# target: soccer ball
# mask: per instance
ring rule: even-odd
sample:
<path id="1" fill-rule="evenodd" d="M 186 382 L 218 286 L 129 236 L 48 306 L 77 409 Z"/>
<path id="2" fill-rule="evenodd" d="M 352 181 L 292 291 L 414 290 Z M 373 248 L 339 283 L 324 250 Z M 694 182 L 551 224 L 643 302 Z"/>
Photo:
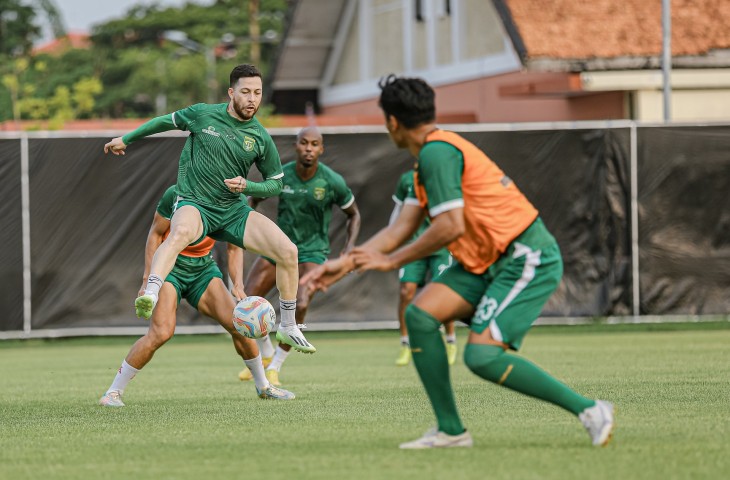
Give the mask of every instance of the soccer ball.
<path id="1" fill-rule="evenodd" d="M 238 332 L 245 337 L 250 338 L 262 338 L 269 334 L 274 327 L 276 322 L 276 314 L 273 307 L 265 298 L 257 296 L 250 296 L 241 300 L 236 306 L 233 312 L 233 325 Z"/>

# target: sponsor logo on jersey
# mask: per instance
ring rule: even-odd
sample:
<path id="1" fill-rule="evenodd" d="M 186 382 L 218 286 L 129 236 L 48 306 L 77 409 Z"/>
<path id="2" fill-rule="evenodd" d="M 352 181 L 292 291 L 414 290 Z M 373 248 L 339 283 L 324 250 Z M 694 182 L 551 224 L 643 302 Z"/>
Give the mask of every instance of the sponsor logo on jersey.
<path id="1" fill-rule="evenodd" d="M 209 126 L 208 128 L 202 129 L 202 132 L 216 137 L 220 137 L 221 134 L 215 131 L 215 127 L 213 126 Z"/>
<path id="2" fill-rule="evenodd" d="M 248 152 L 252 151 L 254 147 L 255 143 L 255 139 L 249 136 L 244 136 L 243 143 L 244 150 Z"/>
<path id="3" fill-rule="evenodd" d="M 315 187 L 313 190 L 313 195 L 316 200 L 323 200 L 325 197 L 325 188 L 321 187 Z"/>
<path id="4" fill-rule="evenodd" d="M 296 192 L 288 185 L 284 185 L 282 189 L 282 193 L 293 194 Z"/>

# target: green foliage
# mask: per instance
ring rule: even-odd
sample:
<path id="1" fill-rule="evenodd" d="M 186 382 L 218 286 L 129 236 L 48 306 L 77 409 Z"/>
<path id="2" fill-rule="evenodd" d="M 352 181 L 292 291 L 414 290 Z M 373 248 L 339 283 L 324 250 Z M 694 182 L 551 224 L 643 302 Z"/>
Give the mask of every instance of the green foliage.
<path id="1" fill-rule="evenodd" d="M 34 35 L 38 33 L 32 22 L 36 15 L 46 11 L 41 1 L 0 0 L 0 12 L 23 3 L 24 27 L 12 36 L 0 35 L 0 121 L 16 118 L 40 120 L 51 119 L 56 126 L 71 118 L 143 118 L 169 112 L 192 104 L 208 101 L 210 90 L 207 74 L 214 67 L 215 89 L 212 96 L 215 101 L 227 102 L 228 75 L 235 65 L 249 61 L 249 14 L 246 2 L 235 0 L 219 0 L 211 5 L 187 4 L 178 8 L 155 5 L 132 5 L 123 17 L 97 26 L 92 33 L 90 49 L 70 49 L 59 55 L 39 55 L 32 58 L 27 55 Z M 272 30 L 281 36 L 288 0 L 268 0 L 261 3 L 259 18 L 260 32 Z M 164 31 L 183 31 L 191 41 L 201 46 L 203 51 L 196 51 L 164 38 Z M 262 60 L 259 67 L 266 76 L 275 55 L 276 45 L 265 43 L 261 45 Z M 23 45 L 21 59 L 28 65 L 22 70 L 2 52 L 19 51 L 17 45 Z M 205 49 L 214 49 L 217 58 L 214 65 L 206 62 Z M 259 115 L 272 124 L 273 120 L 263 108 Z"/>
<path id="2" fill-rule="evenodd" d="M 0 62 L 5 63 L 9 57 L 14 57 L 26 55 L 30 52 L 34 40 L 40 36 L 41 30 L 35 23 L 36 17 L 36 11 L 34 7 L 27 4 L 28 2 L 20 0 L 0 0 Z"/>
<path id="3" fill-rule="evenodd" d="M 231 0 L 220 0 L 210 6 L 188 4 L 180 8 L 164 8 L 156 5 L 131 7 L 124 18 L 108 22 L 95 28 L 92 39 L 98 58 L 104 58 L 102 78 L 105 93 L 99 98 L 97 114 L 115 117 L 143 117 L 163 113 L 208 100 L 209 88 L 206 74 L 212 66 L 206 61 L 205 49 L 214 49 L 216 53 L 214 101 L 227 101 L 228 76 L 234 66 L 247 61 L 249 43 L 249 18 L 245 3 Z M 283 31 L 284 12 L 287 6 L 286 0 L 273 0 L 262 3 L 259 19 L 261 31 L 274 30 L 279 36 Z M 276 52 L 273 45 L 265 44 L 262 49 L 262 62 L 259 66 L 265 74 Z M 163 39 L 168 31 L 183 32 L 190 41 L 187 48 L 173 41 Z M 156 111 L 157 98 L 166 98 L 165 112 Z M 223 42 L 224 35 L 237 39 L 230 43 Z"/>

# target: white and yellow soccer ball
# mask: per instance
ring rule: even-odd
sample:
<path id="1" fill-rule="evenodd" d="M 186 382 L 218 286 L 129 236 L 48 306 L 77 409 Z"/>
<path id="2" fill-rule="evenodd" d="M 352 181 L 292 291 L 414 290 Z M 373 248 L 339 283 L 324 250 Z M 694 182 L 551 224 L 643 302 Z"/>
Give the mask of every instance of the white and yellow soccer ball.
<path id="1" fill-rule="evenodd" d="M 233 325 L 238 332 L 245 337 L 250 338 L 262 338 L 269 334 L 274 327 L 276 322 L 276 314 L 274 308 L 265 298 L 258 296 L 250 296 L 241 300 L 236 306 L 233 312 Z"/>

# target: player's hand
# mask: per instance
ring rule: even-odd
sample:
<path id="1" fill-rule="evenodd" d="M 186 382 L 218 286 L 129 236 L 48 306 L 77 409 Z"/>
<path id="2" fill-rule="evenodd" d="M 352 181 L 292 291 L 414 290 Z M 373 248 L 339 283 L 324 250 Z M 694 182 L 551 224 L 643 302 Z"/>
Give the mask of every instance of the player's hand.
<path id="1" fill-rule="evenodd" d="M 396 269 L 398 266 L 389 256 L 377 251 L 358 247 L 353 249 L 350 255 L 354 261 L 358 271 L 376 270 L 381 271 L 388 271 Z"/>
<path id="2" fill-rule="evenodd" d="M 125 150 L 127 146 L 122 140 L 122 137 L 115 137 L 111 141 L 104 145 L 104 154 L 111 152 L 115 155 L 125 155 Z"/>
<path id="3" fill-rule="evenodd" d="M 234 284 L 231 289 L 232 296 L 233 295 L 236 299 L 236 301 L 239 301 L 247 297 L 247 296 L 244 290 L 244 285 L 242 284 Z"/>
<path id="4" fill-rule="evenodd" d="M 233 193 L 243 193 L 246 186 L 247 182 L 245 178 L 241 176 L 236 177 L 231 179 L 225 179 L 224 182 L 227 188 Z"/>
<path id="5" fill-rule="evenodd" d="M 350 272 L 354 268 L 354 264 L 352 260 L 348 255 L 334 260 L 328 260 L 323 264 L 316 267 L 303 276 L 300 280 L 300 285 L 307 289 L 310 294 L 319 290 L 326 292 L 329 287 Z"/>

